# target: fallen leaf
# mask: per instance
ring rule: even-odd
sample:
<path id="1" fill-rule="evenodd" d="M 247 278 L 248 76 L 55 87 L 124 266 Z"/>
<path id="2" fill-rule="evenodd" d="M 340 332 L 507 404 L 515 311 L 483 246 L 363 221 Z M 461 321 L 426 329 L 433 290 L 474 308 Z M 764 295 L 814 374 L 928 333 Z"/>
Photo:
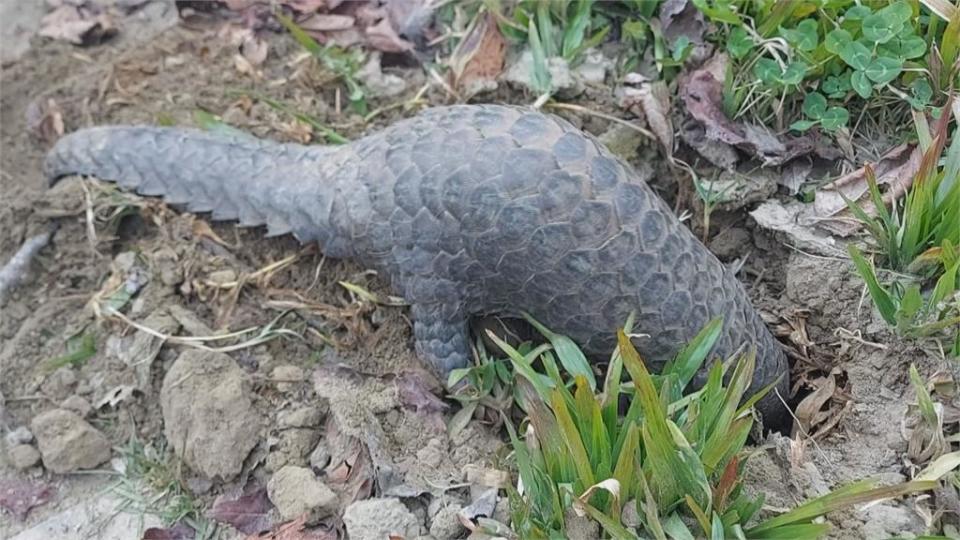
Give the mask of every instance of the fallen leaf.
<path id="1" fill-rule="evenodd" d="M 723 75 L 717 75 L 726 71 L 721 67 L 728 61 L 725 55 L 717 54 L 702 67 L 687 74 L 680 81 L 679 93 L 691 117 L 704 128 L 704 135 L 707 139 L 744 150 L 761 161 L 764 166 L 778 166 L 798 157 L 814 152 L 817 147 L 810 137 L 778 137 L 765 127 L 736 122 L 728 118 L 722 109 Z"/>
<path id="2" fill-rule="evenodd" d="M 243 56 L 251 65 L 256 66 L 262 64 L 265 60 L 268 54 L 269 47 L 268 42 L 253 35 L 249 35 L 240 45 L 240 52 Z"/>
<path id="3" fill-rule="evenodd" d="M 506 42 L 492 16 L 488 14 L 478 19 L 474 25 L 457 45 L 448 62 L 451 68 L 451 85 L 460 90 L 464 90 L 468 97 L 480 82 L 495 80 L 503 70 L 506 51 Z"/>
<path id="4" fill-rule="evenodd" d="M 52 144 L 63 135 L 65 130 L 62 112 L 57 103 L 54 99 L 49 98 L 45 100 L 34 100 L 29 103 L 25 112 L 25 118 L 27 126 L 31 133 L 40 140 L 48 144 Z"/>
<path id="5" fill-rule="evenodd" d="M 391 25 L 389 20 L 385 18 L 379 22 L 365 29 L 365 34 L 368 44 L 374 48 L 386 52 L 405 52 L 413 49 L 413 44 L 401 38 Z"/>
<path id="6" fill-rule="evenodd" d="M 249 535 L 246 540 L 336 540 L 340 537 L 335 527 L 326 528 L 320 527 L 309 530 L 306 527 L 306 522 L 308 515 L 304 514 L 298 518 L 280 526 L 276 530 L 265 535 Z"/>
<path id="7" fill-rule="evenodd" d="M 430 391 L 430 387 L 419 374 L 412 372 L 406 372 L 398 376 L 396 380 L 396 384 L 399 395 L 400 401 L 403 405 L 413 408 L 416 412 L 421 414 L 440 413 L 450 407 Z"/>
<path id="8" fill-rule="evenodd" d="M 197 532 L 191 527 L 182 521 L 178 521 L 173 527 L 166 528 L 152 527 L 145 530 L 143 535 L 142 540 L 193 540 L 196 536 Z"/>
<path id="9" fill-rule="evenodd" d="M 674 135 L 673 126 L 670 117 L 671 108 L 669 92 L 663 80 L 644 84 L 640 88 L 639 103 L 644 113 L 648 127 L 656 135 L 668 158 L 673 156 Z"/>
<path id="10" fill-rule="evenodd" d="M 323 32 L 348 29 L 353 28 L 356 23 L 356 19 L 352 16 L 335 14 L 317 13 L 302 21 L 297 23 L 303 29 L 309 31 Z"/>
<path id="11" fill-rule="evenodd" d="M 11 477 L 0 479 L 0 507 L 12 514 L 19 520 L 23 520 L 32 508 L 45 504 L 54 498 L 56 491 L 52 485 L 40 482 L 32 482 L 19 478 Z"/>
<path id="12" fill-rule="evenodd" d="M 326 480 L 329 487 L 339 495 L 340 502 L 343 509 L 354 501 L 365 499 L 372 495 L 374 486 L 374 470 L 369 451 L 361 441 L 342 432 L 339 428 L 333 416 L 327 419 L 325 434 L 325 441 L 331 452 L 330 462 L 325 471 Z"/>
<path id="13" fill-rule="evenodd" d="M 104 13 L 97 13 L 87 7 L 63 4 L 43 17 L 38 35 L 52 39 L 66 41 L 78 45 L 96 45 L 117 34 L 117 30 L 109 16 Z"/>
<path id="14" fill-rule="evenodd" d="M 213 506 L 207 514 L 209 518 L 219 522 L 228 524 L 240 531 L 247 534 L 258 534 L 268 531 L 274 526 L 269 516 L 270 511 L 273 506 L 267 496 L 266 489 L 261 487 L 234 499 L 221 495 L 214 501 Z"/>
<path id="15" fill-rule="evenodd" d="M 817 388 L 814 392 L 805 397 L 796 408 L 795 413 L 796 419 L 793 427 L 791 431 L 791 438 L 795 437 L 798 432 L 807 435 L 812 435 L 812 429 L 816 424 L 816 418 L 825 404 L 832 398 L 836 389 L 836 381 L 832 375 L 827 377 L 814 380 L 808 383 Z"/>
<path id="16" fill-rule="evenodd" d="M 835 234 L 847 236 L 859 229 L 860 223 L 852 218 L 843 197 L 859 202 L 864 210 L 869 214 L 873 214 L 876 210 L 870 201 L 862 200 L 868 197 L 868 188 L 866 180 L 866 165 L 825 185 L 817 190 L 812 210 L 818 219 L 819 226 Z M 878 185 L 887 186 L 887 192 L 884 197 L 888 203 L 905 193 L 919 169 L 922 158 L 922 150 L 911 144 L 904 144 L 896 147 L 885 154 L 875 165 L 871 165 L 875 173 Z"/>

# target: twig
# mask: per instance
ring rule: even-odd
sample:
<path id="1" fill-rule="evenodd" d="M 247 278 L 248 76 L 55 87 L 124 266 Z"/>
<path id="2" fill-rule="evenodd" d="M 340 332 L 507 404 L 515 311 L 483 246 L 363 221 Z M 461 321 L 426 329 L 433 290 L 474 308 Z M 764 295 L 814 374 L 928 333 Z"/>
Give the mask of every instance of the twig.
<path id="1" fill-rule="evenodd" d="M 618 123 L 634 130 L 640 133 L 649 139 L 656 140 L 653 133 L 635 124 L 612 115 L 593 110 L 579 105 L 567 103 L 552 102 L 543 105 L 547 108 L 554 108 L 574 111 L 602 118 L 612 122 Z"/>
<path id="2" fill-rule="evenodd" d="M 5 301 L 9 290 L 19 283 L 27 271 L 29 264 L 36 254 L 49 243 L 55 227 L 49 229 L 28 239 L 0 271 L 0 302 Z"/>

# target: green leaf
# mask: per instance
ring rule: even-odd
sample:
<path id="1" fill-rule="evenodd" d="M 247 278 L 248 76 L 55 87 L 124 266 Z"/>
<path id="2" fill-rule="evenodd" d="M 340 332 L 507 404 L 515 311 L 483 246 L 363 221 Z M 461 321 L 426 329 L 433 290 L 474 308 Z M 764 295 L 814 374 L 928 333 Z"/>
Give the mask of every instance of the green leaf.
<path id="1" fill-rule="evenodd" d="M 767 85 L 772 85 L 777 82 L 781 74 L 781 70 L 779 64 L 774 60 L 767 58 L 758 59 L 753 68 L 753 74 L 763 83 Z"/>
<path id="2" fill-rule="evenodd" d="M 883 55 L 904 60 L 922 57 L 925 53 L 927 48 L 926 43 L 921 37 L 914 35 L 906 38 L 898 37 L 883 45 L 879 50 Z"/>
<path id="3" fill-rule="evenodd" d="M 888 18 L 888 20 L 899 22 L 900 24 L 904 25 L 909 22 L 913 15 L 913 8 L 908 3 L 901 0 L 894 3 L 880 10 L 878 14 Z"/>
<path id="4" fill-rule="evenodd" d="M 864 71 L 858 70 L 851 73 L 851 85 L 858 95 L 864 99 L 869 98 L 872 93 L 873 85 Z"/>
<path id="5" fill-rule="evenodd" d="M 897 78 L 902 70 L 902 62 L 893 58 L 885 57 L 879 57 L 872 60 L 864 72 L 870 80 L 877 84 L 885 84 L 890 82 Z"/>
<path id="6" fill-rule="evenodd" d="M 703 365 L 705 360 L 719 338 L 722 329 L 723 317 L 718 317 L 713 319 L 671 360 L 666 363 L 662 370 L 662 374 L 676 374 L 680 389 L 685 388 L 693 379 Z"/>
<path id="7" fill-rule="evenodd" d="M 797 85 L 802 82 L 808 68 L 807 64 L 801 61 L 796 61 L 789 63 L 779 78 L 780 82 L 785 85 Z"/>
<path id="8" fill-rule="evenodd" d="M 843 127 L 846 126 L 849 119 L 849 112 L 843 107 L 834 106 L 827 109 L 824 114 L 821 120 L 821 124 L 826 131 L 834 131 Z"/>
<path id="9" fill-rule="evenodd" d="M 730 31 L 727 41 L 727 51 L 736 59 L 741 59 L 751 52 L 754 47 L 753 37 L 741 27 L 736 27 Z"/>
<path id="10" fill-rule="evenodd" d="M 924 106 L 929 103 L 933 95 L 933 90 L 928 80 L 924 78 L 917 79 L 912 83 L 911 88 L 914 97 L 919 105 Z"/>
<path id="11" fill-rule="evenodd" d="M 815 50 L 818 44 L 818 26 L 816 21 L 812 19 L 804 19 L 793 29 L 780 28 L 781 35 L 791 44 L 802 51 L 811 51 Z"/>
<path id="12" fill-rule="evenodd" d="M 528 37 L 533 59 L 533 75 L 532 79 L 534 90 L 542 94 L 547 93 L 551 91 L 551 75 L 548 68 L 545 51 L 542 45 L 538 31 L 532 19 L 528 21 Z"/>
<path id="13" fill-rule="evenodd" d="M 895 37 L 901 30 L 903 26 L 903 22 L 897 19 L 893 19 L 881 12 L 879 12 L 864 18 L 862 29 L 864 38 L 871 42 L 878 44 L 886 43 Z"/>
<path id="14" fill-rule="evenodd" d="M 595 482 L 591 465 L 582 439 L 565 401 L 559 391 L 554 390 L 551 395 L 550 406 L 556 416 L 557 422 L 563 434 L 566 445 L 577 471 L 580 482 L 586 487 L 592 486 Z"/>
<path id="15" fill-rule="evenodd" d="M 872 11 L 869 7 L 861 5 L 853 5 L 844 14 L 844 21 L 855 21 L 862 20 L 871 15 Z"/>
<path id="16" fill-rule="evenodd" d="M 797 120 L 790 125 L 790 129 L 795 131 L 802 132 L 808 130 L 818 123 L 818 121 L 808 120 Z"/>
<path id="17" fill-rule="evenodd" d="M 844 97 L 848 91 L 852 90 L 851 79 L 851 71 L 845 70 L 843 74 L 839 76 L 829 76 L 825 79 L 821 89 L 830 97 L 836 99 L 840 99 Z"/>
<path id="18" fill-rule="evenodd" d="M 579 375 L 584 377 L 588 382 L 591 390 L 596 390 L 596 380 L 588 361 L 580 349 L 569 337 L 555 333 L 551 331 L 528 314 L 524 312 L 523 317 L 544 336 L 548 339 L 556 352 L 560 362 L 569 374 L 575 376 Z"/>
<path id="19" fill-rule="evenodd" d="M 826 50 L 834 54 L 839 54 L 843 47 L 853 42 L 853 38 L 849 32 L 843 29 L 834 29 L 825 36 L 825 46 Z"/>
<path id="20" fill-rule="evenodd" d="M 803 104 L 803 112 L 810 118 L 817 120 L 821 119 L 826 111 L 827 107 L 827 99 L 821 94 L 814 92 L 806 95 Z"/>
<path id="21" fill-rule="evenodd" d="M 566 24 L 566 29 L 563 34 L 562 52 L 563 58 L 571 59 L 581 49 L 590 19 L 590 14 L 593 3 L 592 0 L 580 0 L 577 4 L 573 17 Z M 638 21 L 643 28 L 630 28 L 640 33 L 636 39 L 645 39 L 646 35 L 646 25 L 642 21 Z"/>
<path id="22" fill-rule="evenodd" d="M 647 33 L 649 29 L 649 25 L 644 20 L 628 19 L 622 23 L 621 30 L 622 35 L 623 35 L 637 44 L 645 43 L 648 37 Z"/>
<path id="23" fill-rule="evenodd" d="M 843 60 L 850 66 L 858 70 L 865 70 L 869 64 L 872 54 L 869 48 L 859 41 L 852 41 L 845 44 L 840 47 L 838 53 Z"/>
<path id="24" fill-rule="evenodd" d="M 676 62 L 682 63 L 686 60 L 693 48 L 693 45 L 687 36 L 681 35 L 674 42 L 672 46 L 672 59 Z"/>
<path id="25" fill-rule="evenodd" d="M 878 282 L 873 268 L 866 260 L 854 245 L 850 243 L 848 250 L 860 276 L 866 283 L 871 296 L 881 315 L 888 324 L 895 325 L 897 308 L 889 294 Z"/>

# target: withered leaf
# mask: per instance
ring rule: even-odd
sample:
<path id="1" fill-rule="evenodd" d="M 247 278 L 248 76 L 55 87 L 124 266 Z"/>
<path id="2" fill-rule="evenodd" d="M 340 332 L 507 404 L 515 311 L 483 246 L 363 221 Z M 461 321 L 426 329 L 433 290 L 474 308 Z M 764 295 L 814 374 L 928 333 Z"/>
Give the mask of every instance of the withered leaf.
<path id="1" fill-rule="evenodd" d="M 243 533 L 256 534 L 268 531 L 272 528 L 273 524 L 269 516 L 270 511 L 273 505 L 268 499 L 266 489 L 261 487 L 239 497 L 231 499 L 222 494 L 215 500 L 212 508 L 207 514 L 211 519 L 223 523 L 227 523 Z"/>

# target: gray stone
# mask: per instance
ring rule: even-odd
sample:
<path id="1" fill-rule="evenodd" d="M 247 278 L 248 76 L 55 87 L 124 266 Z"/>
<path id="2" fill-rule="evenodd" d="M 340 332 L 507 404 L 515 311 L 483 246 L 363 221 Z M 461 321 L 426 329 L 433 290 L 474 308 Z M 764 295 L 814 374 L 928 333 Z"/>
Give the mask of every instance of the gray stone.
<path id="1" fill-rule="evenodd" d="M 462 508 L 460 504 L 453 503 L 442 507 L 434 516 L 429 529 L 430 535 L 434 537 L 438 540 L 452 540 L 461 537 L 465 530 L 458 517 L 458 514 Z"/>
<path id="2" fill-rule="evenodd" d="M 286 411 L 281 411 L 277 416 L 277 421 L 278 427 L 282 429 L 293 428 L 314 428 L 319 426 L 324 416 L 324 412 L 321 408 L 313 406 L 310 406 Z"/>
<path id="3" fill-rule="evenodd" d="M 415 538 L 421 534 L 421 526 L 416 517 L 396 498 L 373 498 L 354 502 L 344 511 L 343 520 L 350 540 L 382 540 L 391 536 L 399 536 L 405 538 Z"/>
<path id="4" fill-rule="evenodd" d="M 8 452 L 9 461 L 14 468 L 18 470 L 25 470 L 39 463 L 41 459 L 41 455 L 33 446 L 26 444 L 21 444 L 11 447 Z"/>
<path id="5" fill-rule="evenodd" d="M 41 392 L 45 395 L 56 401 L 60 401 L 66 398 L 72 394 L 77 384 L 77 379 L 75 371 L 68 367 L 61 367 L 49 375 L 41 385 Z"/>
<path id="6" fill-rule="evenodd" d="M 269 499 L 277 508 L 282 517 L 286 520 L 297 518 L 305 513 L 309 513 L 308 522 L 313 522 L 320 518 L 334 514 L 338 509 L 338 499 L 336 494 L 322 482 L 316 476 L 312 470 L 308 468 L 292 466 L 285 466 L 275 473 L 268 482 L 267 489 Z"/>
<path id="7" fill-rule="evenodd" d="M 307 380 L 301 367 L 293 365 L 281 365 L 274 368 L 271 373 L 271 377 L 275 382 L 277 389 L 283 392 L 289 392 L 296 389 L 298 385 Z"/>
<path id="8" fill-rule="evenodd" d="M 61 409 L 55 409 L 34 417 L 31 424 L 32 430 L 37 439 L 44 466 L 49 470 L 56 473 L 66 473 L 84 469 L 94 468 L 110 459 L 112 446 L 106 437 L 74 412 Z"/>
<path id="9" fill-rule="evenodd" d="M 533 55 L 529 47 L 522 52 L 506 70 L 504 77 L 510 83 L 535 91 L 533 80 L 534 66 Z M 547 68 L 550 75 L 550 85 L 556 91 L 566 93 L 577 93 L 578 86 L 571 73 L 568 63 L 561 57 L 547 58 Z"/>
<path id="10" fill-rule="evenodd" d="M 26 426 L 20 426 L 10 431 L 5 435 L 5 439 L 8 446 L 13 446 L 21 444 L 26 444 L 31 442 L 35 439 L 32 433 Z"/>
<path id="11" fill-rule="evenodd" d="M 93 409 L 89 402 L 85 399 L 77 395 L 73 395 L 64 400 L 59 406 L 63 409 L 72 411 L 83 417 L 89 416 Z"/>
<path id="12" fill-rule="evenodd" d="M 258 442 L 263 422 L 261 415 L 255 410 L 251 398 L 252 393 L 245 374 L 230 357 L 224 354 L 197 350 L 187 350 L 180 355 L 164 377 L 160 399 L 164 422 L 164 433 L 176 454 L 181 457 L 189 467 L 199 474 L 210 479 L 231 480 L 241 472 L 244 460 Z"/>

